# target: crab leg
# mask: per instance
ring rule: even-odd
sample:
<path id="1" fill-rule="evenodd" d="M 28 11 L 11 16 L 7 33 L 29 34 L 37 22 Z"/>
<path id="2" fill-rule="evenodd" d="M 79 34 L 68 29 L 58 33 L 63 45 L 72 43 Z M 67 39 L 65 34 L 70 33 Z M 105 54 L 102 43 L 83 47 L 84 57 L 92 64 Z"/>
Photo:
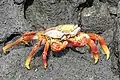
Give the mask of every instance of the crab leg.
<path id="1" fill-rule="evenodd" d="M 35 44 L 32 48 L 32 49 L 27 58 L 25 63 L 25 67 L 28 69 L 30 69 L 30 66 L 29 66 L 32 58 L 35 54 L 36 52 L 39 48 L 41 46 L 42 40 L 41 40 Z"/>
<path id="2" fill-rule="evenodd" d="M 100 36 L 96 34 L 90 33 L 88 34 L 90 38 L 91 39 L 95 41 L 96 40 L 98 40 L 101 46 L 107 57 L 107 61 L 108 60 L 110 56 L 110 52 L 103 37 Z"/>
<path id="3" fill-rule="evenodd" d="M 66 40 L 71 44 L 72 44 L 73 47 L 80 47 L 82 45 L 73 38 L 71 38 Z"/>
<path id="4" fill-rule="evenodd" d="M 95 63 L 97 63 L 99 58 L 98 54 L 98 50 L 96 45 L 93 40 L 89 39 L 88 42 L 89 48 L 90 46 L 91 51 L 93 54 L 94 60 L 95 58 Z"/>
<path id="5" fill-rule="evenodd" d="M 6 53 L 6 50 L 20 43 L 21 42 L 25 42 L 23 43 L 28 44 L 27 41 L 32 40 L 34 36 L 35 35 L 30 35 L 32 36 L 24 36 L 16 40 L 15 42 L 8 44 L 2 48 L 4 53 Z"/>
<path id="6" fill-rule="evenodd" d="M 42 54 L 42 61 L 44 69 L 48 68 L 47 67 L 47 58 L 49 46 L 49 43 L 47 41 L 45 44 L 44 50 Z"/>
<path id="7" fill-rule="evenodd" d="M 23 36 L 27 36 L 34 35 L 38 32 L 25 32 L 24 31 Z"/>

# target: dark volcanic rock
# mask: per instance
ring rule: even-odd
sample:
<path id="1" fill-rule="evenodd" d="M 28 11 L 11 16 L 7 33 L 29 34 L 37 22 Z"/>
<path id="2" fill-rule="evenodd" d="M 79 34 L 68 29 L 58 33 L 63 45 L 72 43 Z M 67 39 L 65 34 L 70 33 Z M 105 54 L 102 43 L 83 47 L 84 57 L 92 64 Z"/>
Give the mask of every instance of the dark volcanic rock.
<path id="1" fill-rule="evenodd" d="M 82 27 L 81 31 L 98 33 L 102 36 L 104 37 L 111 52 L 110 59 L 108 60 L 107 61 L 105 55 L 102 54 L 102 52 L 99 52 L 100 56 L 100 60 L 99 61 L 95 66 L 88 47 L 84 47 L 76 50 L 81 50 L 80 52 L 85 54 L 81 54 L 71 50 L 72 49 L 66 49 L 66 51 L 64 51 L 66 54 L 60 57 L 55 57 L 51 55 L 49 55 L 48 64 L 49 64 L 47 70 L 44 70 L 42 64 L 42 57 L 34 57 L 31 63 L 31 70 L 27 70 L 24 65 L 25 61 L 26 58 L 31 49 L 31 47 L 19 46 L 9 49 L 10 53 L 6 55 L 2 54 L 0 56 L 0 80 L 119 80 L 120 72 L 120 11 L 119 13 L 120 5 L 117 1 L 119 0 L 1 0 L 0 3 L 0 37 L 0 47 L 1 49 L 3 45 L 1 41 L 7 38 L 10 38 L 11 34 L 15 32 L 21 32 L 33 30 L 37 30 L 41 26 L 54 26 L 60 24 L 71 23 L 75 23 L 82 24 L 81 29 Z M 14 41 L 13 38 L 12 41 Z M 12 39 L 7 39 L 10 40 Z"/>
<path id="2" fill-rule="evenodd" d="M 110 5 L 113 6 L 117 6 L 119 1 L 120 1 L 120 0 L 107 0 Z"/>
<path id="3" fill-rule="evenodd" d="M 0 39 L 5 37 L 6 36 L 7 37 L 14 32 L 22 32 L 26 30 L 29 30 L 30 26 L 30 25 L 26 23 L 28 23 L 24 18 L 22 15 L 23 15 L 23 10 L 22 12 L 21 6 L 15 5 L 13 1 L 14 0 L 8 0 L 10 1 L 6 0 L 1 0 L 0 3 L 0 25 L 1 23 L 0 30 L 0 35 L 1 35 Z"/>
<path id="4" fill-rule="evenodd" d="M 80 16 L 78 16 L 79 12 L 77 9 L 78 8 L 80 4 L 84 3 L 87 0 L 48 0 L 50 1 L 46 0 L 34 0 L 33 4 L 29 7 L 27 8 L 26 12 L 26 16 L 27 20 L 31 22 L 34 25 L 50 26 L 54 26 L 59 24 L 72 23 L 78 23 L 78 21 Z"/>
<path id="5" fill-rule="evenodd" d="M 83 30 L 84 28 L 84 32 L 85 30 L 89 32 L 91 32 L 102 33 L 108 29 L 113 28 L 114 24 L 113 26 L 114 22 L 114 20 L 112 19 L 108 10 L 108 4 L 106 3 L 98 3 L 96 7 L 94 4 L 94 6 L 87 8 L 84 9 L 82 13 L 82 23 L 84 26 Z"/>

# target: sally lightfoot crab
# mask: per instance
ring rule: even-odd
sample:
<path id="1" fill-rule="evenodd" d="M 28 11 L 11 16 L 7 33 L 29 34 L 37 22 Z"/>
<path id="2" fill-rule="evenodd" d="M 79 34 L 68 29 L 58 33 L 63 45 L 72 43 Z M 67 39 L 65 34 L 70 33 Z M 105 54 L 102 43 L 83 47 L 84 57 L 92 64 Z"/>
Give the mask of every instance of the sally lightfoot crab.
<path id="1" fill-rule="evenodd" d="M 91 52 L 93 55 L 93 57 L 95 61 L 95 63 L 97 63 L 99 58 L 98 51 L 98 49 L 95 43 L 94 43 L 96 40 L 99 41 L 100 45 L 107 57 L 107 61 L 109 59 L 110 53 L 105 41 L 104 38 L 96 34 L 92 33 L 88 33 L 80 32 L 80 27 L 77 26 L 79 25 L 70 24 L 67 24 L 63 25 L 59 25 L 55 27 L 49 28 L 44 31 L 34 32 L 24 32 L 22 37 L 21 37 L 14 42 L 12 43 L 10 43 L 6 45 L 2 48 L 4 53 L 6 53 L 6 50 L 22 42 L 25 42 L 23 43 L 28 44 L 28 41 L 35 39 L 39 40 L 38 41 L 32 48 L 32 49 L 27 58 L 25 63 L 25 67 L 28 69 L 30 69 L 30 63 L 32 58 L 38 50 L 39 48 L 42 44 L 45 45 L 44 48 L 42 55 L 42 61 L 44 69 L 48 68 L 47 67 L 47 58 L 49 47 L 50 47 L 53 52 L 58 52 L 63 50 L 67 47 L 72 46 L 73 48 L 80 47 L 87 45 L 90 47 Z"/>

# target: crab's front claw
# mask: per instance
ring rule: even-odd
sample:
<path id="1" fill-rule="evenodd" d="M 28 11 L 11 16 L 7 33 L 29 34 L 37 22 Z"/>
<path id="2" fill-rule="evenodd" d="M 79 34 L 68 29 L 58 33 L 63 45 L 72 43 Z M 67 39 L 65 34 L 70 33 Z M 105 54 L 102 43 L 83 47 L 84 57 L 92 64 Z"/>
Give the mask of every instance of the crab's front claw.
<path id="1" fill-rule="evenodd" d="M 92 40 L 98 40 L 100 44 L 100 45 L 102 48 L 104 52 L 103 54 L 106 54 L 106 59 L 108 60 L 110 56 L 110 52 L 103 37 L 100 36 L 96 34 L 91 33 L 89 34 L 88 34 Z"/>
<path id="2" fill-rule="evenodd" d="M 103 45 L 101 46 L 106 55 L 107 60 L 108 60 L 110 56 L 110 52 L 107 46 L 105 45 Z"/>
<path id="3" fill-rule="evenodd" d="M 94 58 L 95 62 L 96 63 L 97 63 L 99 59 L 98 50 L 97 46 L 96 45 L 93 40 L 89 40 L 88 42 L 88 46 L 89 45 Z"/>
<path id="4" fill-rule="evenodd" d="M 110 51 L 109 50 L 103 37 L 99 36 L 98 38 L 99 38 L 100 45 L 104 52 L 103 54 L 106 54 L 106 59 L 108 60 L 110 56 Z"/>

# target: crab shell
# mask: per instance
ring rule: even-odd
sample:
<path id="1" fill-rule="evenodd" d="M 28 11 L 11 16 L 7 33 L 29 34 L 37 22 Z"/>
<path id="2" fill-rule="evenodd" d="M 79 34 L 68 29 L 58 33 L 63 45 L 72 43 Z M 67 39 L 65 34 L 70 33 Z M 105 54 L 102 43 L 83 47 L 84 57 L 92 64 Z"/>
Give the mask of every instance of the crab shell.
<path id="1" fill-rule="evenodd" d="M 46 30 L 44 35 L 47 36 L 51 37 L 52 38 L 61 38 L 62 39 L 64 35 L 70 35 L 70 37 L 72 37 L 76 35 L 80 30 L 80 26 L 79 28 L 78 25 L 70 24 L 67 24 L 63 25 L 59 25 L 55 27 L 51 28 L 50 28 Z"/>

